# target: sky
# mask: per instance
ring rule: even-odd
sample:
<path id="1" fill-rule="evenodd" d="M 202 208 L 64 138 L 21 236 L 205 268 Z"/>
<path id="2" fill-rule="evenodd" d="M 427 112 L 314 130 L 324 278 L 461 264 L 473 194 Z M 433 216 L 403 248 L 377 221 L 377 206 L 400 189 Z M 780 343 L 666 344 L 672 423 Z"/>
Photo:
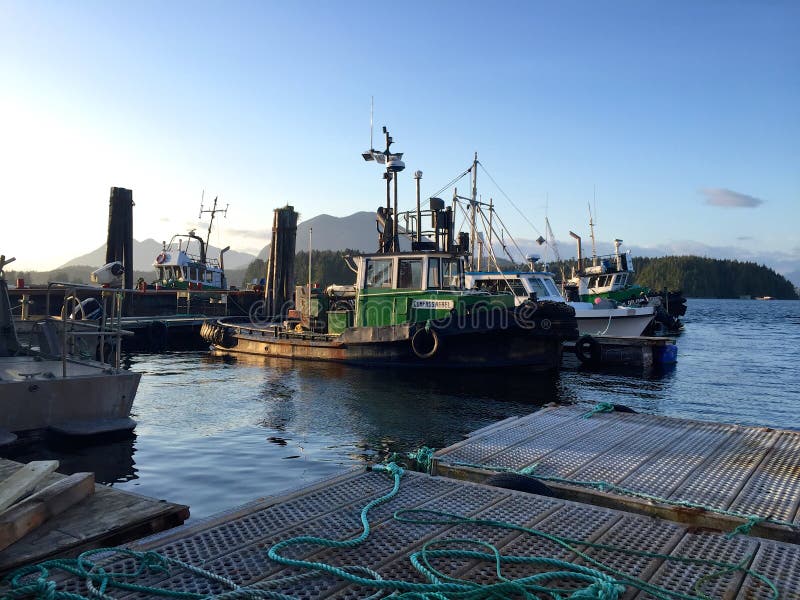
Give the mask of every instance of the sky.
<path id="1" fill-rule="evenodd" d="M 16 269 L 48 270 L 105 243 L 110 187 L 133 189 L 135 239 L 166 239 L 197 225 L 201 196 L 230 206 L 211 243 L 255 254 L 268 240 L 273 209 L 291 203 L 304 219 L 323 213 L 338 216 L 374 209 L 385 201 L 380 169 L 360 156 L 370 146 L 370 106 L 374 102 L 375 146 L 382 148 L 380 126 L 387 125 L 408 167 L 399 181 L 401 210 L 414 208 L 414 170 L 423 170 L 422 197 L 433 194 L 469 166 L 476 151 L 482 166 L 477 189 L 484 200 L 491 197 L 515 237 L 533 239 L 543 230 L 546 214 L 558 240 L 569 240 L 569 229 L 588 237 L 588 203 L 594 208 L 597 238 L 664 252 L 752 258 L 785 272 L 800 269 L 800 3 L 763 1 L 473 2 L 147 2 L 57 2 L 0 0 L 0 253 L 17 257 Z"/>

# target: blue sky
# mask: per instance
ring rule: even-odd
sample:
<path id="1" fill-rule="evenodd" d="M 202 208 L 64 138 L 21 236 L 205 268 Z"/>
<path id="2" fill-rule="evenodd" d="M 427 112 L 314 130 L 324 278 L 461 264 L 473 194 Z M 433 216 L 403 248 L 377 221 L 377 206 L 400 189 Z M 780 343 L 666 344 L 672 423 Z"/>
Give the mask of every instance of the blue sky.
<path id="1" fill-rule="evenodd" d="M 596 195 L 598 238 L 620 238 L 639 248 L 761 258 L 785 271 L 800 261 L 800 2 L 411 2 L 383 4 L 360 2 L 0 2 L 0 183 L 3 189 L 2 253 L 18 256 L 18 268 L 50 269 L 105 242 L 108 188 L 118 186 L 134 189 L 136 238 L 164 239 L 196 222 L 201 192 L 231 205 L 217 241 L 248 252 L 264 246 L 273 208 L 290 203 L 306 218 L 322 213 L 340 216 L 375 208 L 384 200 L 379 170 L 359 157 L 369 144 L 370 97 L 374 95 L 376 133 L 387 124 L 408 166 L 400 185 L 402 205 L 414 202 L 412 170 L 423 170 L 423 195 L 436 191 L 469 165 L 474 151 L 503 190 L 540 230 L 547 210 L 558 240 L 567 240 L 569 229 L 587 233 L 587 203 Z M 494 198 L 516 237 L 533 238 L 538 235 L 485 176 L 478 192 Z"/>

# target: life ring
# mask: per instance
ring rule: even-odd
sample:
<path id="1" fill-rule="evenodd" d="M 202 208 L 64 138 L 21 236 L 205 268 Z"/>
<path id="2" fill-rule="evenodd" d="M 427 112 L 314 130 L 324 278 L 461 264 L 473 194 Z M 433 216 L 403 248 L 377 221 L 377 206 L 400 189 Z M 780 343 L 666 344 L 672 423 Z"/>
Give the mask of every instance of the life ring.
<path id="1" fill-rule="evenodd" d="M 159 265 L 160 264 L 164 263 L 167 258 L 166 252 L 162 252 L 157 256 L 156 261 Z"/>
<path id="2" fill-rule="evenodd" d="M 580 361 L 585 364 L 595 364 L 599 362 L 601 357 L 601 350 L 599 342 L 590 335 L 584 335 L 576 341 L 575 348 L 575 353 Z"/>
<path id="3" fill-rule="evenodd" d="M 422 328 L 415 332 L 411 339 L 411 346 L 412 350 L 417 357 L 424 360 L 431 358 L 437 353 L 440 345 L 440 341 L 439 336 L 435 330 Z"/>

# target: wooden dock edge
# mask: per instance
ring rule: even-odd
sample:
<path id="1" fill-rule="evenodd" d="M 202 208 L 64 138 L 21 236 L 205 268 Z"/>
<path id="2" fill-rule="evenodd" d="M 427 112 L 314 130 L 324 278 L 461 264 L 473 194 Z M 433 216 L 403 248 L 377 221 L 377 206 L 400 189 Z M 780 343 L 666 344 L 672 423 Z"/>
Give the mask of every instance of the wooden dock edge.
<path id="1" fill-rule="evenodd" d="M 744 523 L 743 519 L 690 507 L 672 506 L 650 502 L 646 503 L 623 495 L 606 492 L 599 494 L 593 490 L 577 486 L 551 482 L 542 480 L 554 493 L 557 498 L 589 505 L 593 505 L 648 516 L 652 516 L 702 529 L 712 529 L 728 533 Z M 461 466 L 454 466 L 442 463 L 434 456 L 431 465 L 431 475 L 476 483 L 485 483 L 488 478 L 497 474 L 497 471 Z M 787 543 L 800 544 L 800 530 L 785 526 L 764 522 L 753 525 L 748 535 Z"/>

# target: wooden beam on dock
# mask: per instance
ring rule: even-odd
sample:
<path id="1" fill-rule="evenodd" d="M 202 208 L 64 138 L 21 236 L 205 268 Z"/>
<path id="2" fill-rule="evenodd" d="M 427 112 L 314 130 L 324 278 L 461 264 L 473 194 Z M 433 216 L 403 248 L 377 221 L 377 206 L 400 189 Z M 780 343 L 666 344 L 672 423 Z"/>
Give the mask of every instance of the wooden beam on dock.
<path id="1" fill-rule="evenodd" d="M 59 462 L 55 460 L 48 461 L 33 461 L 25 465 L 21 465 L 15 472 L 8 477 L 0 481 L 0 512 L 5 510 L 20 498 L 32 492 L 41 481 L 58 468 Z"/>
<path id="2" fill-rule="evenodd" d="M 481 482 L 500 471 L 526 472 L 544 482 L 562 498 L 652 515 L 684 523 L 729 531 L 753 518 L 752 534 L 800 544 L 800 478 L 800 433 L 763 428 L 668 418 L 661 416 L 615 412 L 593 413 L 591 406 L 550 407 L 471 437 L 435 453 L 432 463 L 433 474 Z"/>
<path id="3" fill-rule="evenodd" d="M 75 504 L 94 493 L 95 482 L 93 473 L 77 473 L 52 483 L 43 489 L 11 507 L 0 515 L 0 551 L 6 548 L 40 526 L 47 520 L 60 514 Z"/>
<path id="4" fill-rule="evenodd" d="M 86 550 L 129 542 L 182 524 L 189 517 L 189 507 L 143 496 L 104 485 L 93 484 L 94 493 L 55 516 L 45 521 L 26 535 L 0 552 L 0 574 L 20 566 L 55 557 L 73 557 Z M 11 460 L 0 459 L 0 482 L 23 466 Z M 36 486 L 36 492 L 48 486 L 69 479 L 64 475 L 54 472 Z M 57 501 L 53 500 L 47 507 L 49 511 Z"/>

